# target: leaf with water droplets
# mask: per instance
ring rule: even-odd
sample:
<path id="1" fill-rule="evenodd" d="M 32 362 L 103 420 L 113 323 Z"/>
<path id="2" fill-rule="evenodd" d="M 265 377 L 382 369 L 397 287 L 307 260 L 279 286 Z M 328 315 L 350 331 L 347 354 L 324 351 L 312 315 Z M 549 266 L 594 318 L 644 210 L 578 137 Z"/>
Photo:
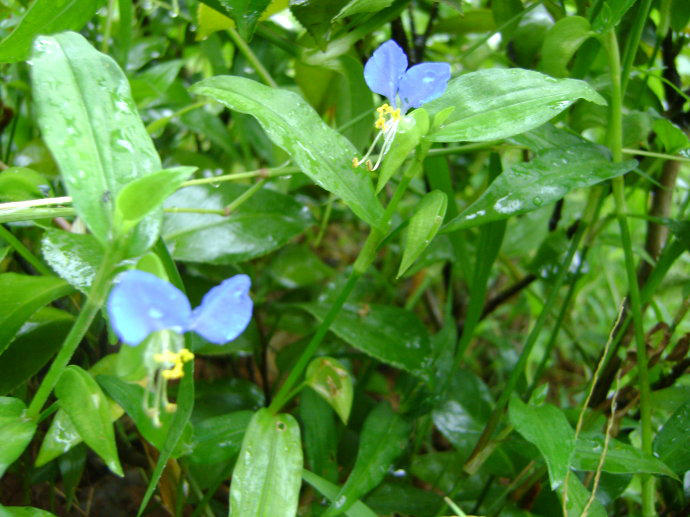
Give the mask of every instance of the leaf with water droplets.
<path id="1" fill-rule="evenodd" d="M 300 96 L 290 91 L 269 87 L 243 77 L 227 76 L 217 76 L 202 81 L 191 87 L 194 93 L 212 97 L 231 109 L 243 113 L 248 113 L 256 118 L 273 142 L 289 153 L 296 165 L 318 185 L 340 197 L 357 215 L 372 226 L 378 225 L 383 214 L 383 209 L 375 194 L 368 172 L 360 168 L 352 169 L 352 159 L 358 153 L 353 145 L 343 136 L 325 124 L 311 106 Z"/>
<path id="2" fill-rule="evenodd" d="M 520 163 L 508 168 L 495 179 L 477 200 L 451 221 L 443 228 L 444 232 L 475 226 L 531 211 L 558 200 L 572 190 L 591 186 L 601 182 L 624 174 L 635 168 L 638 164 L 634 159 L 614 164 L 596 145 L 587 143 L 558 149 L 550 149 L 540 154 L 530 162 Z"/>
<path id="3" fill-rule="evenodd" d="M 515 69 L 487 69 L 462 75 L 450 81 L 446 91 L 441 97 L 424 105 L 431 116 L 452 105 L 456 108 L 439 127 L 428 135 L 429 139 L 440 142 L 473 141 L 485 141 L 505 138 L 537 127 L 551 119 L 580 98 L 598 104 L 605 104 L 605 100 L 586 82 L 574 79 L 556 79 L 534 71 Z"/>
<path id="4" fill-rule="evenodd" d="M 167 213 L 164 220 L 163 236 L 175 260 L 219 264 L 229 264 L 261 256 L 282 246 L 311 226 L 313 221 L 309 210 L 289 196 L 266 188 L 260 189 L 228 216 L 217 213 L 203 213 L 203 210 L 221 211 L 251 187 L 242 185 L 225 183 L 216 188 L 211 186 L 194 186 L 181 189 L 168 198 L 164 206 L 171 208 L 189 208 L 191 213 Z"/>
<path id="5" fill-rule="evenodd" d="M 79 34 L 67 32 L 53 36 L 41 36 L 35 41 L 32 59 L 32 84 L 37 114 L 37 121 L 46 143 L 60 168 L 67 191 L 72 196 L 75 209 L 101 244 L 111 240 L 115 198 L 122 188 L 131 181 L 162 169 L 159 158 L 139 116 L 131 96 L 129 84 L 124 74 L 110 57 L 97 51 Z M 136 229 L 131 239 L 130 254 L 140 254 L 156 240 L 160 226 L 161 211 L 157 210 L 145 218 Z"/>
<path id="6" fill-rule="evenodd" d="M 63 372 L 58 383 L 55 388 L 55 392 L 60 408 L 65 411 L 74 427 L 87 445 L 103 459 L 111 471 L 120 476 L 124 476 L 119 460 L 116 447 L 109 403 L 106 397 L 92 376 L 87 372 L 75 365 L 70 365 Z"/>
<path id="7" fill-rule="evenodd" d="M 81 291 L 87 293 L 103 257 L 103 249 L 93 235 L 73 233 L 49 227 L 45 232 L 41 242 L 41 249 L 43 256 L 53 270 L 62 278 Z"/>
<path id="8" fill-rule="evenodd" d="M 346 511 L 360 498 L 379 484 L 392 466 L 394 461 L 401 455 L 406 446 L 410 431 L 410 425 L 392 410 L 388 404 L 384 402 L 371 411 L 364 422 L 360 436 L 359 448 L 354 467 L 345 484 L 334 497 L 332 506 L 323 517 L 331 517 Z"/>
<path id="9" fill-rule="evenodd" d="M 527 405 L 514 395 L 509 403 L 509 419 L 511 423 L 520 434 L 539 449 L 547 465 L 551 487 L 554 490 L 562 484 L 569 467 L 570 458 L 575 446 L 575 433 L 560 408 L 547 404 L 536 406 Z"/>
<path id="10" fill-rule="evenodd" d="M 254 415 L 247 428 L 240 453 L 233 472 L 230 495 L 230 514 L 246 517 L 292 517 L 296 515 L 300 489 L 303 461 L 299 426 L 296 420 L 289 414 L 272 415 L 267 409 L 260 409 Z"/>
<path id="11" fill-rule="evenodd" d="M 427 329 L 414 313 L 395 306 L 366 304 L 358 305 L 346 304 L 331 325 L 330 330 L 353 347 L 385 363 L 407 371 L 423 379 L 428 379 L 430 375 L 431 359 L 431 348 Z M 309 312 L 319 320 L 323 320 L 329 308 L 329 304 L 319 303 L 307 303 L 298 305 Z"/>

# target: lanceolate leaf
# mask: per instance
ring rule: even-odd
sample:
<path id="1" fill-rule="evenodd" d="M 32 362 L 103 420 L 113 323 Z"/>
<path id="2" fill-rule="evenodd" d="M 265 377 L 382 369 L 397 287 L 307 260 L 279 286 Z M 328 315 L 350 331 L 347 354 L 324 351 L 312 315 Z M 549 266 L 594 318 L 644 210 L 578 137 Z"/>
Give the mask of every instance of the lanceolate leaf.
<path id="1" fill-rule="evenodd" d="M 355 306 L 346 304 L 330 327 L 331 331 L 357 349 L 385 363 L 410 372 L 427 380 L 432 360 L 428 334 L 424 326 L 414 313 L 394 306 L 374 305 Z M 311 303 L 299 305 L 321 321 L 328 310 L 328 305 L 321 303 Z"/>
<path id="2" fill-rule="evenodd" d="M 478 199 L 444 227 L 443 231 L 450 231 L 479 225 L 534 210 L 559 199 L 572 190 L 589 186 L 626 173 L 638 166 L 635 159 L 613 164 L 594 144 L 581 144 L 562 149 L 548 150 L 529 162 L 514 165 L 499 175 Z"/>
<path id="3" fill-rule="evenodd" d="M 93 235 L 73 233 L 53 228 L 45 231 L 41 244 L 42 254 L 52 269 L 61 277 L 82 292 L 87 293 L 103 257 L 104 252 L 98 241 Z"/>
<path id="4" fill-rule="evenodd" d="M 67 32 L 53 36 L 42 36 L 35 41 L 32 59 L 32 82 L 37 112 L 37 120 L 44 139 L 59 166 L 68 192 L 72 197 L 77 212 L 100 242 L 105 243 L 111 238 L 114 200 L 124 185 L 137 178 L 162 169 L 160 160 L 138 114 L 131 96 L 129 84 L 124 74 L 110 57 L 98 52 L 79 34 Z M 146 218 L 137 229 L 133 241 L 133 255 L 152 244 L 157 237 L 160 223 L 160 211 Z"/>
<path id="5" fill-rule="evenodd" d="M 41 34 L 47 35 L 66 30 L 77 30 L 81 29 L 105 0 L 35 0 L 31 4 L 17 26 L 0 44 L 0 62 L 16 62 L 25 59 L 28 55 L 31 48 L 31 44 L 35 37 Z"/>
<path id="6" fill-rule="evenodd" d="M 331 517 L 348 510 L 357 500 L 379 484 L 392 465 L 394 460 L 404 451 L 410 429 L 409 424 L 394 412 L 387 403 L 382 403 L 372 410 L 364 423 L 360 436 L 360 443 L 355 465 L 345 484 L 333 499 L 333 504 L 324 517 Z"/>
<path id="7" fill-rule="evenodd" d="M 267 189 L 261 189 L 235 211 L 228 215 L 200 213 L 178 213 L 166 214 L 163 230 L 163 237 L 170 247 L 172 256 L 177 260 L 218 264 L 227 264 L 246 260 L 263 255 L 285 244 L 291 239 L 306 230 L 313 223 L 309 211 L 289 196 Z M 174 194 L 165 202 L 166 207 L 214 210 L 222 210 L 239 196 L 247 190 L 246 186 L 226 183 L 219 187 L 201 186 L 185 187 Z"/>
<path id="8" fill-rule="evenodd" d="M 0 354 L 10 344 L 16 333 L 30 316 L 43 306 L 57 299 L 70 293 L 73 289 L 65 281 L 55 277 L 41 277 L 22 275 L 14 273 L 0 274 L 0 330 Z"/>
<path id="9" fill-rule="evenodd" d="M 112 472 L 123 477 L 123 472 L 118 457 L 109 404 L 101 389 L 91 375 L 87 372 L 75 365 L 70 365 L 65 369 L 55 389 L 59 406 L 66 412 L 74 426 L 86 444 L 98 454 L 106 463 Z"/>
<path id="10" fill-rule="evenodd" d="M 299 95 L 285 90 L 271 88 L 246 78 L 230 76 L 218 76 L 197 83 L 191 90 L 196 94 L 210 96 L 235 111 L 250 114 L 256 118 L 272 140 L 290 154 L 295 163 L 318 185 L 340 197 L 358 216 L 371 225 L 377 225 L 384 211 L 375 195 L 370 178 L 364 169 L 352 169 L 352 160 L 358 152 L 348 140 L 323 122 L 318 115 Z"/>
<path id="11" fill-rule="evenodd" d="M 266 409 L 260 409 L 253 417 L 247 429 L 240 453 L 232 476 L 230 500 L 230 514 L 246 517 L 292 517 L 296 515 L 302 471 L 302 454 L 299 425 L 293 417 L 287 414 L 273 415 Z"/>
<path id="12" fill-rule="evenodd" d="M 509 407 L 509 418 L 511 423 L 524 438 L 534 444 L 540 451 L 547 465 L 551 486 L 554 490 L 562 484 L 569 466 L 570 457 L 575 447 L 575 434 L 561 410 L 554 406 L 547 404 L 535 407 L 525 404 L 518 397 L 512 396 Z"/>
<path id="13" fill-rule="evenodd" d="M 488 69 L 462 75 L 450 81 L 446 91 L 441 97 L 424 105 L 431 115 L 453 105 L 454 110 L 440 127 L 428 135 L 431 140 L 441 142 L 472 141 L 484 141 L 505 138 L 537 127 L 555 116 L 580 98 L 599 104 L 605 104 L 604 99 L 584 81 L 572 79 L 556 79 L 537 72 L 521 69 Z"/>
<path id="14" fill-rule="evenodd" d="M 436 235 L 444 219 L 447 207 L 447 196 L 439 190 L 435 190 L 426 194 L 420 201 L 410 221 L 406 234 L 404 250 L 403 255 L 397 276 L 400 277 L 417 259 L 428 246 Z"/>
<path id="15" fill-rule="evenodd" d="M 34 435 L 37 425 L 36 421 L 28 419 L 24 417 L 24 412 L 26 408 L 24 402 L 19 399 L 10 397 L 0 397 L 0 438 L 2 445 L 0 448 L 0 478 L 6 470 L 24 451 Z"/>

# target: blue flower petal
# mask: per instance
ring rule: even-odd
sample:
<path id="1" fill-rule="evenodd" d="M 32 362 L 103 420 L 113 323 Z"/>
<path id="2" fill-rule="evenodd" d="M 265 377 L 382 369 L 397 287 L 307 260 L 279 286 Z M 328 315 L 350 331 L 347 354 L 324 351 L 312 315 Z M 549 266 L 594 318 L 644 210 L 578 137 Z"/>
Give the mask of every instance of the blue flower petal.
<path id="1" fill-rule="evenodd" d="M 191 313 L 191 306 L 186 296 L 178 289 L 171 284 L 150 273 L 138 270 L 130 270 L 120 275 L 119 282 L 112 288 L 107 303 L 107 310 L 112 328 L 121 341 L 132 346 L 136 346 L 146 338 L 152 332 L 164 329 L 172 329 L 178 332 L 186 331 Z"/>
<path id="2" fill-rule="evenodd" d="M 417 108 L 428 102 L 437 98 L 445 92 L 450 75 L 450 67 L 449 63 L 435 62 L 417 64 L 410 68 L 404 75 L 400 81 L 398 93 L 403 104 L 402 111 L 405 112 L 409 107 Z"/>
<path id="3" fill-rule="evenodd" d="M 192 314 L 192 320 L 189 330 L 193 330 L 209 341 L 216 344 L 223 344 L 233 340 L 243 332 L 251 320 L 253 303 L 248 294 L 251 284 L 251 279 L 247 275 L 240 274 L 225 280 L 219 285 L 208 291 L 199 307 L 195 308 Z"/>
<path id="4" fill-rule="evenodd" d="M 396 95 L 400 80 L 407 68 L 408 60 L 403 50 L 393 40 L 389 40 L 378 47 L 373 53 L 371 57 L 366 63 L 364 69 L 364 77 L 367 84 L 371 90 L 388 98 L 392 105 L 396 105 Z"/>

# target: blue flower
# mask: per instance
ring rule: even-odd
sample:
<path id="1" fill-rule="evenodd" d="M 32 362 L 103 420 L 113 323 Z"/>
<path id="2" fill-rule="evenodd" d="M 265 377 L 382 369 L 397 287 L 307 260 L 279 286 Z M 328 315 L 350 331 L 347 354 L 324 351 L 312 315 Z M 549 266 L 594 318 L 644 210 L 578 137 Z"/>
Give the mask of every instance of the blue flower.
<path id="1" fill-rule="evenodd" d="M 212 343 L 223 344 L 236 338 L 244 331 L 251 319 L 253 303 L 248 294 L 251 282 L 247 275 L 235 275 L 209 290 L 198 307 L 192 311 L 188 298 L 181 291 L 171 284 L 150 273 L 138 270 L 130 270 L 120 275 L 119 281 L 111 290 L 107 303 L 107 309 L 111 325 L 117 336 L 125 343 L 132 346 L 138 345 L 152 332 L 167 329 L 180 333 L 194 331 Z"/>
<path id="2" fill-rule="evenodd" d="M 450 75 L 450 64 L 441 62 L 422 63 L 408 68 L 408 59 L 403 50 L 392 40 L 388 40 L 376 49 L 364 67 L 364 77 L 367 84 L 372 91 L 388 98 L 390 105 L 386 103 L 377 108 L 378 116 L 375 126 L 380 131 L 367 154 L 360 160 L 355 157 L 352 164 L 356 167 L 366 162 L 369 170 L 375 170 L 392 144 L 400 121 L 409 108 L 419 108 L 424 104 L 439 97 L 445 91 Z M 384 136 L 384 142 L 376 164 L 372 167 L 367 160 L 380 136 Z"/>

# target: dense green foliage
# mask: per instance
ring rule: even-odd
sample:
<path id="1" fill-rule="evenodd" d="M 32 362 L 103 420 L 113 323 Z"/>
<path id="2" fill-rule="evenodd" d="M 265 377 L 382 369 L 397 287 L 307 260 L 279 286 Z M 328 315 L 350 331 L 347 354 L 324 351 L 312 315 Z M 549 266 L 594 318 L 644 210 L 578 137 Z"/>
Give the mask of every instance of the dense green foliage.
<path id="1" fill-rule="evenodd" d="M 251 517 L 408 515 L 418 517 L 450 515 L 690 515 L 690 319 L 690 139 L 690 1 L 677 0 L 0 0 L 0 515 L 227 515 Z M 149 272 L 183 290 L 194 308 L 212 287 L 239 273 L 251 277 L 252 321 L 237 339 L 217 346 L 195 333 L 161 329 L 134 347 L 119 343 L 107 297 L 122 271 L 134 268 Z M 378 47 L 391 38 L 404 50 L 410 66 L 425 62 L 449 63 L 452 76 L 442 94 L 399 118 L 380 106 L 382 102 L 365 83 L 364 65 Z M 365 154 L 382 126 L 384 143 L 380 168 L 366 166 Z M 144 318 L 161 318 L 135 298 Z"/>

